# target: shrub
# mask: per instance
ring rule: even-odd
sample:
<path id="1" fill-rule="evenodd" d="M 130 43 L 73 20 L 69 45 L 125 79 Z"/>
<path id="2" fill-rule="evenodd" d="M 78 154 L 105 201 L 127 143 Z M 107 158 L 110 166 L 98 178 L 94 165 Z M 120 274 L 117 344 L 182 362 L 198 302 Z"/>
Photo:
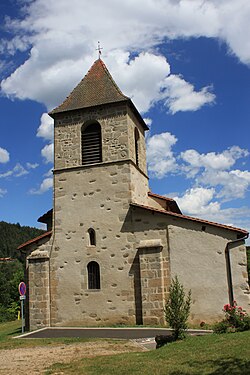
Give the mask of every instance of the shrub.
<path id="1" fill-rule="evenodd" d="M 191 290 L 189 290 L 187 297 L 185 296 L 184 287 L 179 281 L 177 276 L 175 276 L 171 283 L 169 291 L 169 296 L 164 309 L 165 313 L 165 317 L 170 326 L 173 330 L 173 335 L 175 340 L 185 338 L 185 332 L 187 328 L 187 320 L 190 312 L 191 298 Z"/>
<path id="2" fill-rule="evenodd" d="M 234 300 L 233 305 L 228 304 L 224 305 L 223 310 L 225 314 L 225 318 L 220 322 L 215 324 L 212 330 L 216 333 L 236 332 L 241 331 L 249 330 L 250 328 L 250 318 L 247 314 L 242 308 L 241 306 L 237 306 L 236 300 L 235 302 Z"/>

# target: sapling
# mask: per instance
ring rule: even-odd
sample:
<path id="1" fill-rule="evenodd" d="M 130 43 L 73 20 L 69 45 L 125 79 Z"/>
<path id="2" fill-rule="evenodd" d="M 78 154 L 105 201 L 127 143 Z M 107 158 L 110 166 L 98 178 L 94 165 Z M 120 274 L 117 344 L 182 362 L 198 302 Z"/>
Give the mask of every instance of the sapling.
<path id="1" fill-rule="evenodd" d="M 186 297 L 184 287 L 179 281 L 176 275 L 172 280 L 169 290 L 169 295 L 164 309 L 165 313 L 165 317 L 170 326 L 173 330 L 173 335 L 175 340 L 179 339 L 183 339 L 185 336 L 185 332 L 187 329 L 187 321 L 189 316 L 191 303 L 191 291 L 190 289 Z"/>

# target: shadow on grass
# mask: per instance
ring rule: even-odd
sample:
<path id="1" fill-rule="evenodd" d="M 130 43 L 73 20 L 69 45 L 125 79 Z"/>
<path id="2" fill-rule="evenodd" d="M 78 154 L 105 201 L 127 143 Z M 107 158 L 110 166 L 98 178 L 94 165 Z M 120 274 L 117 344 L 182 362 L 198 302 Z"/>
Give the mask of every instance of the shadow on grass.
<path id="1" fill-rule="evenodd" d="M 14 330 L 13 330 L 6 335 L 9 336 L 18 335 L 22 333 L 22 328 L 20 327 L 18 328 L 17 328 Z"/>
<path id="2" fill-rule="evenodd" d="M 236 375 L 250 375 L 250 361 L 239 359 L 228 359 L 223 359 L 203 361 L 203 362 L 198 361 L 194 361 L 185 363 L 185 364 L 189 365 L 191 370 L 192 368 L 196 372 L 184 371 L 179 371 L 181 370 L 169 372 L 169 375 L 190 375 L 191 372 L 195 374 L 202 373 L 212 375 L 221 375 L 225 374 Z M 208 369 L 211 368 L 211 370 Z M 197 370 L 200 369 L 200 373 L 199 370 Z"/>

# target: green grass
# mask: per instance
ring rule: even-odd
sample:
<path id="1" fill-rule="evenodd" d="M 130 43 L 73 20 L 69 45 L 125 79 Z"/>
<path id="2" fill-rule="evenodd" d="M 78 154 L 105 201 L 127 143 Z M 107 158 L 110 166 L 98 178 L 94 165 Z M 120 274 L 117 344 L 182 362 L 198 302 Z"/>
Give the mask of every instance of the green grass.
<path id="1" fill-rule="evenodd" d="M 130 374 L 151 375 L 185 375 L 189 374 L 220 375 L 224 374 L 237 375 L 250 375 L 250 331 L 237 333 L 218 335 L 214 334 L 203 336 L 189 337 L 185 340 L 172 343 L 165 346 L 157 350 L 141 353 L 133 353 L 82 359 L 66 364 L 55 364 L 48 370 L 46 374 L 54 374 L 60 371 L 64 374 L 112 375 L 113 374 L 126 375 Z"/>
<path id="2" fill-rule="evenodd" d="M 42 339 L 34 339 L 30 338 L 20 339 L 13 339 L 13 337 L 21 335 L 21 321 L 11 321 L 13 322 L 0 323 L 0 349 L 9 349 L 20 348 L 40 346 L 51 346 L 63 344 L 68 345 L 72 343 L 84 342 L 91 341 L 95 341 L 95 339 L 73 338 L 64 338 Z"/>

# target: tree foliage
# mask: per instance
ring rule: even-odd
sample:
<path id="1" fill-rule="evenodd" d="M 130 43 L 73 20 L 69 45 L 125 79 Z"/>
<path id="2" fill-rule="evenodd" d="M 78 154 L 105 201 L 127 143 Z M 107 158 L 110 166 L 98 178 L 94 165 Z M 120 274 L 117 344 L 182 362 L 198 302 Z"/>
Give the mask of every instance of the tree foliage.
<path id="1" fill-rule="evenodd" d="M 44 231 L 37 228 L 26 226 L 22 226 L 18 223 L 16 224 L 12 224 L 1 221 L 0 224 L 0 257 L 7 257 L 16 258 L 20 260 L 20 252 L 16 250 L 18 246 L 23 243 L 44 233 Z"/>
<path id="2" fill-rule="evenodd" d="M 170 326 L 173 330 L 173 335 L 175 340 L 181 339 L 185 336 L 185 332 L 187 328 L 187 320 L 190 312 L 191 300 L 191 289 L 188 293 L 186 298 L 185 294 L 184 287 L 179 281 L 177 275 L 172 280 L 169 291 L 169 296 L 165 306 L 165 317 Z"/>
<path id="3" fill-rule="evenodd" d="M 0 224 L 0 258 L 13 258 L 14 260 L 10 262 L 6 262 L 4 261 L 0 262 L 0 322 L 15 319 L 17 315 L 17 311 L 19 308 L 19 297 L 18 286 L 21 281 L 24 281 L 24 257 L 21 257 L 20 251 L 16 248 L 21 244 L 44 233 L 44 231 L 34 228 L 26 226 L 22 227 L 19 223 L 15 224 L 10 224 L 2 221 Z"/>

